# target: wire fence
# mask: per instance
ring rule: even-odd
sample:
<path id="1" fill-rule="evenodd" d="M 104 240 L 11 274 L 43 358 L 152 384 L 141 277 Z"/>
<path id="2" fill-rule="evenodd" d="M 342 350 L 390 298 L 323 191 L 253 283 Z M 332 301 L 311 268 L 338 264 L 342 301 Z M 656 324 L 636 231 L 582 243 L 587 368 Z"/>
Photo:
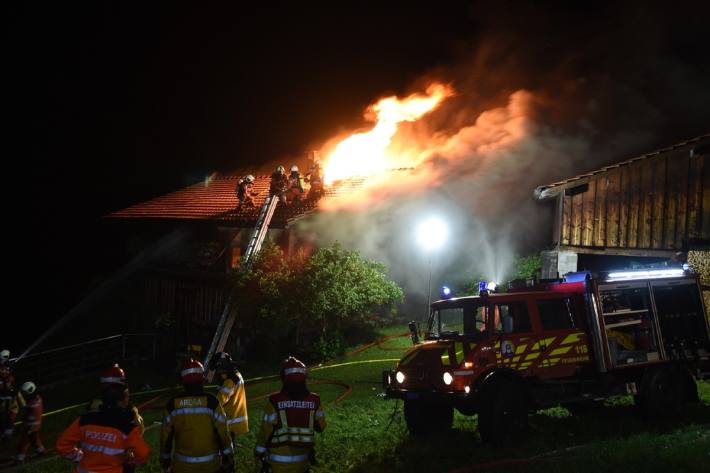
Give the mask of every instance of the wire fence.
<path id="1" fill-rule="evenodd" d="M 128 360 L 136 362 L 141 361 L 155 361 L 157 353 L 157 341 L 156 334 L 150 333 L 143 334 L 121 334 L 48 350 L 28 355 L 16 362 L 14 369 L 18 379 L 31 379 L 45 387 L 62 383 L 83 376 L 97 373 L 113 363 Z"/>

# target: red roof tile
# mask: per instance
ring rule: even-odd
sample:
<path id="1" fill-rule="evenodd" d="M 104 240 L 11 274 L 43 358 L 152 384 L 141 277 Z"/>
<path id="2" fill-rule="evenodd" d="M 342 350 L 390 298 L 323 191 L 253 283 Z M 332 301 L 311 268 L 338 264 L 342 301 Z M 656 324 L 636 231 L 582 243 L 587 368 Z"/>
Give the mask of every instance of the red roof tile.
<path id="1" fill-rule="evenodd" d="M 255 176 L 253 191 L 259 193 L 255 198 L 256 206 L 236 210 L 237 200 L 235 189 L 241 176 L 230 175 L 226 176 L 218 176 L 207 182 L 198 183 L 180 190 L 135 205 L 108 215 L 109 219 L 155 220 L 164 221 L 172 220 L 179 221 L 209 221 L 225 226 L 250 227 L 255 224 L 260 209 L 269 193 L 270 176 Z M 278 205 L 270 225 L 275 228 L 283 228 L 293 221 L 317 209 L 317 202 L 307 200 L 300 204 L 284 206 Z M 324 197 L 341 195 L 359 189 L 364 182 L 364 178 L 354 178 L 337 182 L 325 188 Z"/>

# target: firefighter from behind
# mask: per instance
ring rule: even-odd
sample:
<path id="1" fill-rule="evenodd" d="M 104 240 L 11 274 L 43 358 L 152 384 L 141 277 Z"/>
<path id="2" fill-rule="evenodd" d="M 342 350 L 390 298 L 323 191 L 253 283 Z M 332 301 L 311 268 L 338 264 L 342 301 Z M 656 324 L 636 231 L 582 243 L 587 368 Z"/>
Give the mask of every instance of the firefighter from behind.
<path id="1" fill-rule="evenodd" d="M 103 402 L 103 392 L 109 389 L 122 388 L 129 389 L 126 379 L 125 371 L 116 363 L 102 372 L 99 378 L 99 397 L 93 399 L 87 408 L 87 412 L 98 412 Z M 144 421 L 137 408 L 129 400 L 126 405 L 126 410 L 132 414 L 136 423 L 141 428 L 141 435 L 144 431 Z"/>
<path id="2" fill-rule="evenodd" d="M 22 409 L 22 432 L 15 461 L 15 465 L 24 463 L 28 449 L 32 444 L 38 456 L 44 455 L 45 449 L 41 440 L 40 435 L 41 423 L 43 411 L 43 402 L 35 384 L 29 380 L 21 385 L 21 392 L 25 401 L 25 405 Z"/>
<path id="3" fill-rule="evenodd" d="M 246 396 L 243 377 L 236 368 L 235 364 L 228 353 L 224 352 L 217 352 L 210 363 L 210 368 L 216 372 L 217 379 L 221 381 L 221 385 L 217 393 L 217 397 L 226 414 L 228 428 L 234 444 L 236 441 L 235 435 L 249 432 L 248 423 Z"/>
<path id="4" fill-rule="evenodd" d="M 86 412 L 73 422 L 59 437 L 56 443 L 56 449 L 59 455 L 73 462 L 75 473 L 122 473 L 125 466 L 133 467 L 146 463 L 150 454 L 150 448 L 142 437 L 141 430 L 128 406 L 128 390 L 119 384 L 102 391 L 101 404 L 97 412 Z"/>
<path id="5" fill-rule="evenodd" d="M 17 393 L 15 387 L 15 378 L 12 372 L 9 350 L 2 350 L 0 353 L 0 441 L 5 442 L 10 440 L 13 432 L 13 426 L 20 408 L 24 403 L 22 396 Z"/>
<path id="6" fill-rule="evenodd" d="M 180 378 L 184 388 L 184 392 L 173 397 L 166 403 L 160 438 L 161 464 L 163 472 L 188 473 L 202 473 L 229 472 L 234 470 L 232 442 L 228 430 L 224 411 L 214 395 L 204 392 L 204 369 L 201 363 L 193 359 L 188 359 L 180 373 Z"/>
<path id="7" fill-rule="evenodd" d="M 281 370 L 282 390 L 269 396 L 269 401 L 265 409 L 262 426 L 257 438 L 255 453 L 257 464 L 264 471 L 298 473 L 309 471 L 310 462 L 315 463 L 314 447 L 315 441 L 315 432 L 322 432 L 326 425 L 324 412 L 321 408 L 319 395 L 308 391 L 306 384 L 306 367 L 302 362 L 290 356 L 284 363 Z"/>
<path id="8" fill-rule="evenodd" d="M 236 191 L 239 203 L 239 209 L 243 206 L 248 206 L 255 207 L 254 197 L 259 194 L 253 191 L 253 183 L 255 179 L 253 175 L 250 174 L 239 180 Z"/>

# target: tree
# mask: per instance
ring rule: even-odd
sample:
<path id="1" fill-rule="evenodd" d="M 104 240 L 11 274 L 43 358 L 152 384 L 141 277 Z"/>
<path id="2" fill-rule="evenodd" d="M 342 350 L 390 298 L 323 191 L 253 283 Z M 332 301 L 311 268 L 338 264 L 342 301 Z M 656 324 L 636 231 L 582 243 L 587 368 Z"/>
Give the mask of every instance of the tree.
<path id="1" fill-rule="evenodd" d="M 287 351 L 325 358 L 342 353 L 347 333 L 358 333 L 382 324 L 395 312 L 397 303 L 403 300 L 402 290 L 386 276 L 386 267 L 379 262 L 364 260 L 358 252 L 343 249 L 338 244 L 318 250 L 308 258 L 301 253 L 287 258 L 278 246 L 268 243 L 260 251 L 250 269 L 239 276 L 240 310 L 239 320 L 251 335 L 254 352 L 259 353 L 259 345 L 269 347 L 269 354 L 277 346 Z"/>

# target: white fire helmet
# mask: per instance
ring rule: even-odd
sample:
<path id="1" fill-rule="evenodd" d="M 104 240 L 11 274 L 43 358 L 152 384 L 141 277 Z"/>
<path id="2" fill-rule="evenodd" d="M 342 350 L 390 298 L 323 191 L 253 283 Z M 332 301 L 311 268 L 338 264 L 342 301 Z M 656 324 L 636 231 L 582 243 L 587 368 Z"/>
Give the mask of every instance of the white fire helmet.
<path id="1" fill-rule="evenodd" d="M 291 172 L 299 172 L 299 169 L 297 165 L 293 165 L 291 168 Z"/>
<path id="2" fill-rule="evenodd" d="M 9 360 L 10 356 L 10 351 L 6 349 L 1 351 L 0 352 L 0 363 L 3 363 Z"/>
<path id="3" fill-rule="evenodd" d="M 23 383 L 21 387 L 21 391 L 26 394 L 30 395 L 35 393 L 36 389 L 37 389 L 35 384 L 30 381 L 26 381 L 28 382 Z"/>
<path id="4" fill-rule="evenodd" d="M 285 173 L 285 167 L 283 165 L 280 165 L 276 168 L 276 172 L 281 173 Z"/>
<path id="5" fill-rule="evenodd" d="M 253 175 L 250 174 L 245 177 L 245 181 L 250 183 L 254 182 L 254 178 L 255 179 Z"/>

